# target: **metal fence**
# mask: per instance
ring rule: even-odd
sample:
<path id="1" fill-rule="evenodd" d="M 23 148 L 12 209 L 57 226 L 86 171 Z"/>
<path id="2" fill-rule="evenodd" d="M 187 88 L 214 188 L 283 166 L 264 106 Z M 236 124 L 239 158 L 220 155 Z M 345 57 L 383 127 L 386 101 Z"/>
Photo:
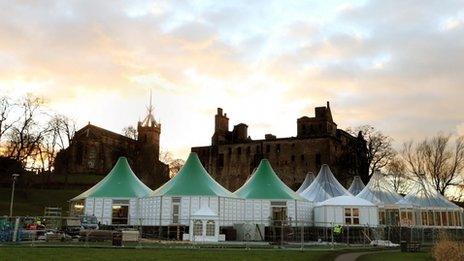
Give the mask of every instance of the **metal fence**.
<path id="1" fill-rule="evenodd" d="M 53 243 L 91 246 L 111 246 L 119 236 L 124 245 L 145 246 L 162 246 L 167 243 L 190 247 L 203 243 L 241 247 L 259 246 L 304 247 L 311 245 L 344 246 L 367 246 L 375 240 L 387 240 L 397 244 L 403 241 L 425 244 L 432 244 L 437 241 L 441 233 L 445 233 L 451 238 L 458 240 L 464 240 L 464 229 L 436 228 L 417 227 L 413 226 L 407 227 L 383 226 L 346 226 L 342 224 L 326 223 L 319 223 L 315 227 L 311 222 L 283 220 L 246 220 L 240 221 L 216 220 L 207 224 L 203 231 L 210 233 L 210 237 L 203 238 L 194 236 L 196 228 L 192 227 L 194 220 L 179 220 L 178 224 L 173 224 L 162 226 L 131 226 L 122 224 L 114 225 L 106 225 L 95 223 L 85 223 L 82 218 L 72 217 L 28 217 L 0 218 L 0 242 L 7 243 L 36 244 Z M 146 220 L 139 220 L 141 225 L 144 221 L 152 224 Z M 197 234 L 201 235 L 199 228 Z M 125 220 L 119 220 L 121 224 Z"/>

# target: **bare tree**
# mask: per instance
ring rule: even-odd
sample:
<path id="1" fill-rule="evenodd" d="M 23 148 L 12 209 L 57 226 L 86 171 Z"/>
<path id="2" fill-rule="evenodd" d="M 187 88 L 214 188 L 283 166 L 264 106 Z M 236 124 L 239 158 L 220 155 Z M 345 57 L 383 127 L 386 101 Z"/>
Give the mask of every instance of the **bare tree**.
<path id="1" fill-rule="evenodd" d="M 19 105 L 18 105 L 21 111 L 21 118 L 15 125 L 11 127 L 11 131 L 9 134 L 9 139 L 7 147 L 9 157 L 13 158 L 23 163 L 24 167 L 25 166 L 32 161 L 32 165 L 36 159 L 35 157 L 44 135 L 48 130 L 45 128 L 41 127 L 38 118 L 44 113 L 40 110 L 44 102 L 39 98 L 33 97 L 29 95 L 23 99 Z"/>
<path id="2" fill-rule="evenodd" d="M 406 165 L 402 158 L 397 155 L 390 160 L 386 167 L 386 174 L 390 179 L 393 185 L 394 190 L 398 193 L 404 193 L 409 187 L 410 176 L 408 174 L 407 170 Z"/>
<path id="3" fill-rule="evenodd" d="M 185 163 L 185 161 L 181 159 L 175 159 L 171 153 L 169 151 L 161 150 L 160 155 L 160 161 L 164 162 L 164 163 L 169 165 L 169 177 L 171 178 L 175 176 L 178 173 Z"/>
<path id="4" fill-rule="evenodd" d="M 67 147 L 70 143 L 73 136 L 75 132 L 75 125 L 74 121 L 63 115 L 59 114 L 53 114 L 47 124 L 45 132 L 43 134 L 43 138 L 41 143 L 38 149 L 39 157 L 41 164 L 42 170 L 46 170 L 51 173 L 55 160 L 58 151 Z"/>
<path id="5" fill-rule="evenodd" d="M 367 143 L 367 159 L 369 167 L 369 175 L 371 175 L 376 171 L 386 167 L 389 162 L 396 154 L 395 150 L 392 147 L 392 139 L 381 132 L 377 130 L 372 126 L 368 125 L 364 125 L 358 127 L 354 129 L 347 129 L 347 131 L 353 135 L 357 135 L 360 131 Z"/>
<path id="6" fill-rule="evenodd" d="M 426 139 L 416 144 L 411 141 L 404 144 L 402 153 L 409 171 L 413 174 L 417 176 L 425 175 L 439 192 L 444 195 L 447 190 L 450 186 L 459 186 L 462 182 L 462 171 L 464 168 L 464 136 L 458 137 L 453 145 L 450 144 L 450 135 L 438 134 L 430 139 Z"/>
<path id="7" fill-rule="evenodd" d="M 0 144 L 2 140 L 2 137 L 6 134 L 8 130 L 10 130 L 17 120 L 13 121 L 9 118 L 11 118 L 11 112 L 12 112 L 15 105 L 7 96 L 2 96 L 4 97 L 0 97 Z"/>
<path id="8" fill-rule="evenodd" d="M 136 128 L 132 126 L 128 126 L 124 128 L 123 128 L 122 132 L 124 136 L 128 137 L 132 139 L 137 140 L 138 136 L 138 133 Z"/>

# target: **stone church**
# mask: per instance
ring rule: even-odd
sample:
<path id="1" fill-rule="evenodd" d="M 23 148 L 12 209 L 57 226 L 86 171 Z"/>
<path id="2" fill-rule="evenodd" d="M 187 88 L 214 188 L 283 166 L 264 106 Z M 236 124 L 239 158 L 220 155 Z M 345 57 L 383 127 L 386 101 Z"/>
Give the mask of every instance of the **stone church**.
<path id="1" fill-rule="evenodd" d="M 159 160 L 160 144 L 161 124 L 156 121 L 153 115 L 153 108 L 150 103 L 148 110 L 148 114 L 142 122 L 139 121 L 137 127 L 137 139 L 130 138 L 120 134 L 89 124 L 76 132 L 70 143 L 69 147 L 59 152 L 55 162 L 55 171 L 59 174 L 66 173 L 70 175 L 79 174 L 87 174 L 106 175 L 114 165 L 119 157 L 123 156 L 127 157 L 133 170 L 142 181 L 153 189 L 157 188 L 169 179 L 169 166 Z"/>
<path id="2" fill-rule="evenodd" d="M 258 165 L 261 159 L 268 158 L 279 177 L 289 186 L 294 189 L 298 188 L 305 178 L 306 173 L 311 172 L 317 174 L 322 164 L 328 164 L 339 181 L 344 185 L 348 185 L 354 175 L 360 175 L 363 180 L 368 180 L 367 148 L 366 143 L 360 132 L 357 136 L 353 136 L 343 130 L 337 128 L 337 124 L 333 120 L 329 102 L 324 107 L 315 107 L 315 117 L 309 117 L 305 116 L 297 119 L 297 137 L 278 138 L 271 134 L 266 134 L 264 139 L 252 140 L 247 134 L 248 126 L 242 123 L 236 125 L 229 132 L 229 119 L 222 109 L 218 108 L 215 118 L 215 127 L 211 146 L 199 147 L 192 147 L 192 151 L 198 153 L 201 161 L 210 174 L 221 184 L 230 190 L 234 191 L 244 184 L 249 176 Z"/>

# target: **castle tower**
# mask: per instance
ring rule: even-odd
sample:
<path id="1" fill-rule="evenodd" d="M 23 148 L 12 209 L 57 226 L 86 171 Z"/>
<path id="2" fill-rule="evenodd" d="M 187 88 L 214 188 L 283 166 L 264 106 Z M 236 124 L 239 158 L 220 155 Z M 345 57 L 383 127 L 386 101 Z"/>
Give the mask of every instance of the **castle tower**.
<path id="1" fill-rule="evenodd" d="M 224 115 L 222 108 L 217 108 L 217 113 L 215 116 L 215 131 L 212 138 L 212 144 L 215 145 L 225 143 L 227 139 L 227 137 L 229 133 L 229 117 L 228 119 L 226 112 Z"/>
<path id="2" fill-rule="evenodd" d="M 315 110 L 315 117 L 302 117 L 297 120 L 297 137 L 302 138 L 321 137 L 334 136 L 336 135 L 337 125 L 333 120 L 329 102 L 327 102 L 326 106 L 316 107 Z"/>

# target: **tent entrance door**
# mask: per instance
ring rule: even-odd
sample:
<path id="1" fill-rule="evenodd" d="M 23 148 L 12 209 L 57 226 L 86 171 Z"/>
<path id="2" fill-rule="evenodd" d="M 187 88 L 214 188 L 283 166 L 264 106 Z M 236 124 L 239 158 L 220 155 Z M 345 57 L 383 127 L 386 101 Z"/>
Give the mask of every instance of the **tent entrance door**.
<path id="1" fill-rule="evenodd" d="M 271 202 L 271 215 L 274 226 L 282 226 L 284 221 L 288 220 L 287 219 L 287 209 L 286 202 Z"/>
<path id="2" fill-rule="evenodd" d="M 129 212 L 129 204 L 128 200 L 113 200 L 112 209 L 112 224 L 115 225 L 126 225 L 128 224 Z"/>

